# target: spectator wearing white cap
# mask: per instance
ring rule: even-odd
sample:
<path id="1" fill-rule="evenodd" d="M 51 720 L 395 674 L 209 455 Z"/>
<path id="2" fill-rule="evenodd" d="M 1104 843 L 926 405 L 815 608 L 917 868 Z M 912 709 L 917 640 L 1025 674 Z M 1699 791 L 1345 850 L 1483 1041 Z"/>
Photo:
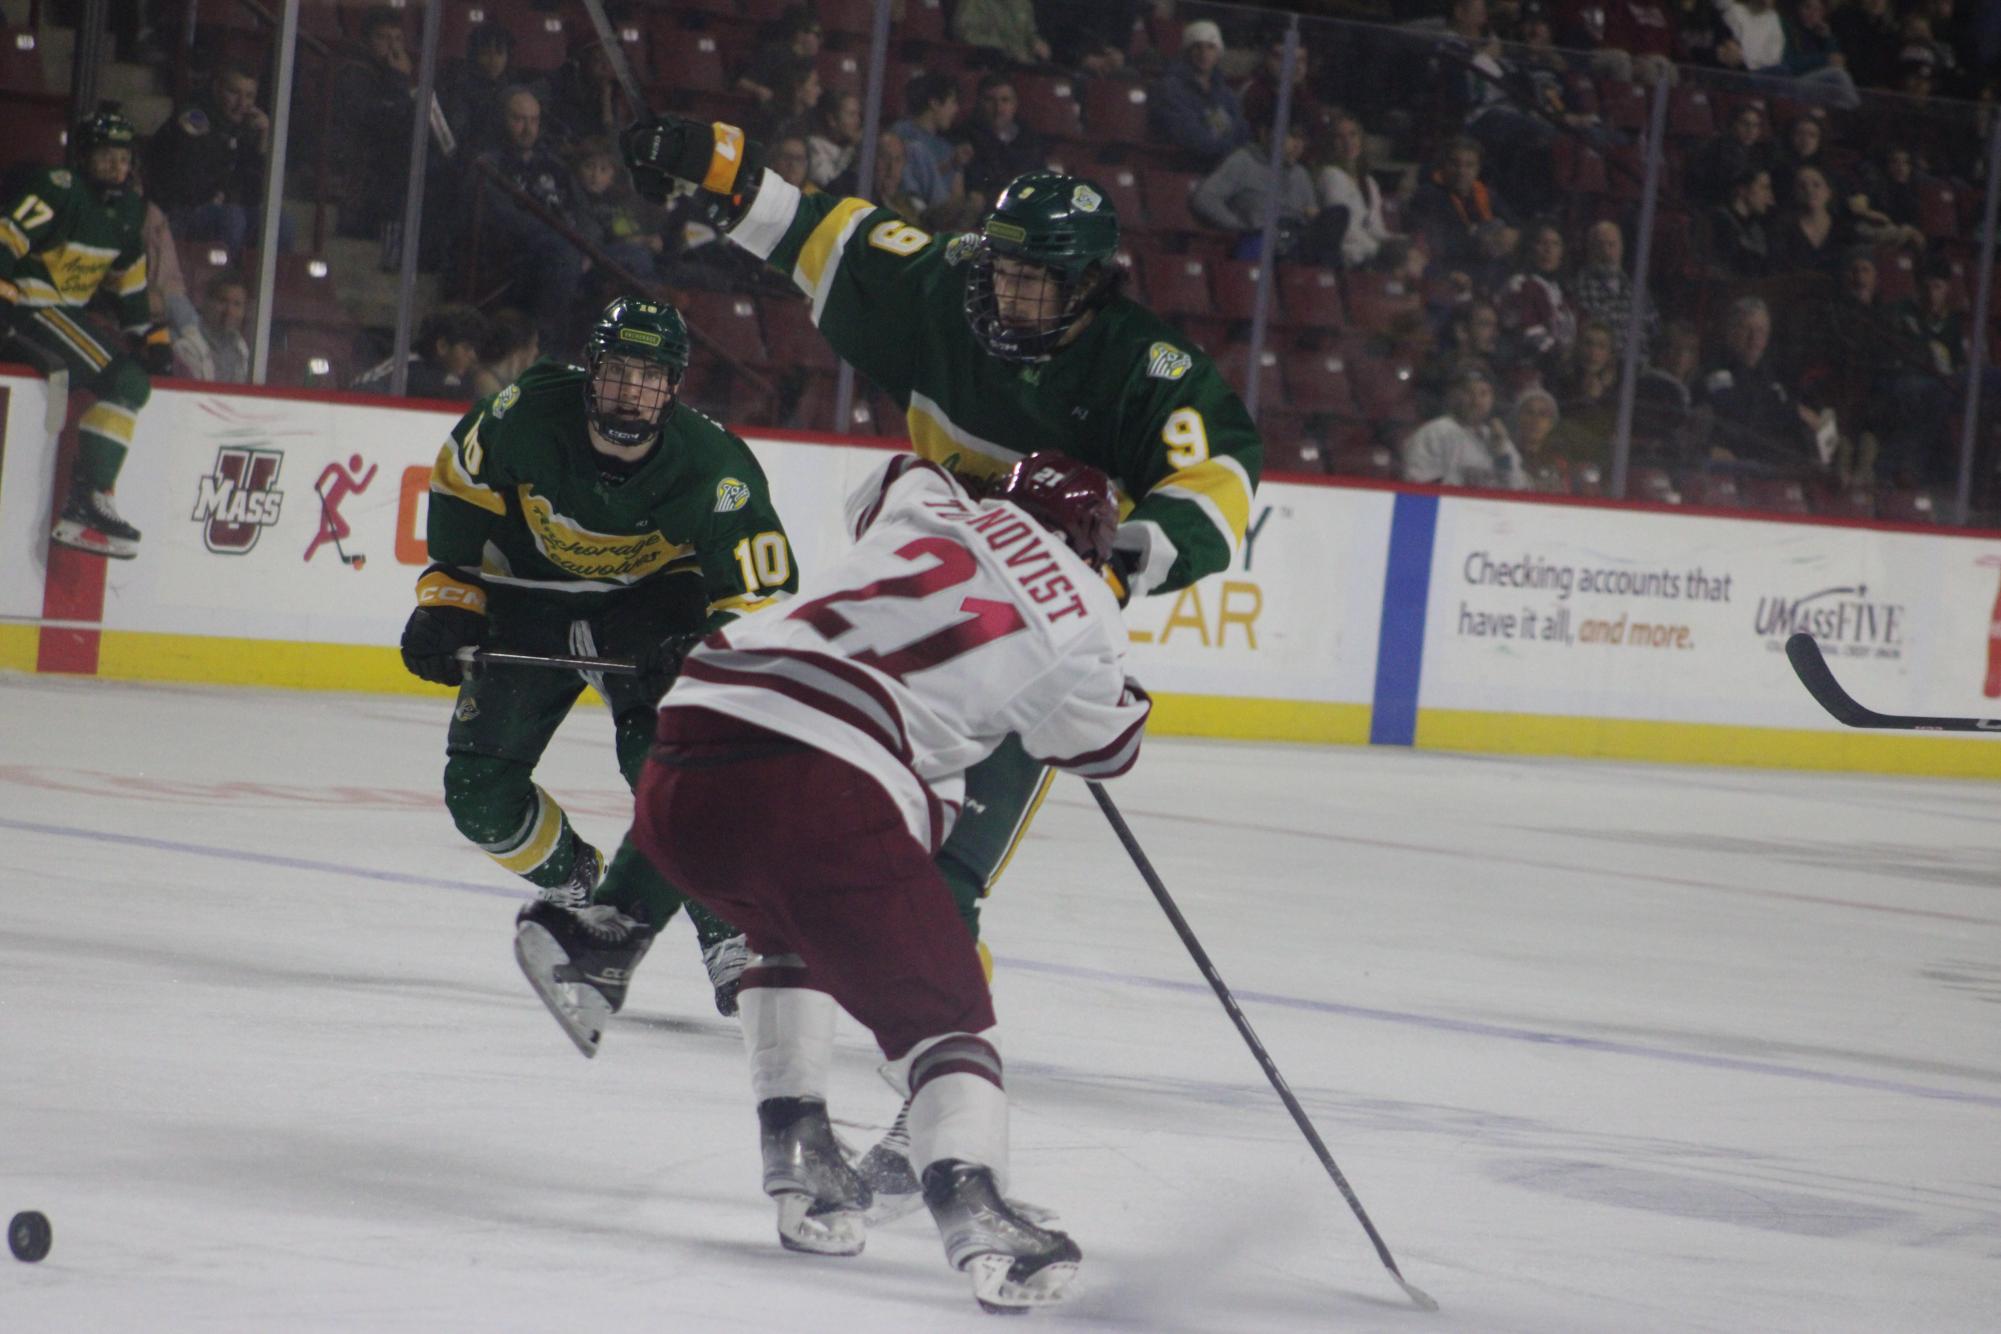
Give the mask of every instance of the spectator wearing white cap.
<path id="1" fill-rule="evenodd" d="M 1221 76 L 1218 65 L 1226 44 L 1217 23 L 1206 19 L 1190 22 L 1182 30 L 1182 55 L 1149 90 L 1149 124 L 1155 135 L 1186 151 L 1205 170 L 1218 164 L 1226 155 L 1252 138 L 1239 98 Z"/>

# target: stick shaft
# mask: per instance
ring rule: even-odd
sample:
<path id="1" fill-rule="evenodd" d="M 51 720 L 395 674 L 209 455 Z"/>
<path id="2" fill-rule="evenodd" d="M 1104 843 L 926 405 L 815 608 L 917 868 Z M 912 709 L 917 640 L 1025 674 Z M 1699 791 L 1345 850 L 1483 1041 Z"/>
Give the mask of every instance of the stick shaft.
<path id="1" fill-rule="evenodd" d="M 1416 1304 L 1427 1310 L 1436 1310 L 1436 1302 L 1405 1280 L 1389 1250 L 1295 1095 L 1256 1035 L 1229 988 L 1220 975 L 1102 784 L 1089 782 L 1090 791 L 1142 877 L 1291 1116 L 1360 1223 L 1384 1266 Z"/>
<path id="2" fill-rule="evenodd" d="M 468 647 L 457 650 L 457 660 L 469 667 L 500 665 L 509 666 L 523 666 L 606 674 L 637 674 L 639 667 L 631 661 L 567 655 L 543 655 Z"/>

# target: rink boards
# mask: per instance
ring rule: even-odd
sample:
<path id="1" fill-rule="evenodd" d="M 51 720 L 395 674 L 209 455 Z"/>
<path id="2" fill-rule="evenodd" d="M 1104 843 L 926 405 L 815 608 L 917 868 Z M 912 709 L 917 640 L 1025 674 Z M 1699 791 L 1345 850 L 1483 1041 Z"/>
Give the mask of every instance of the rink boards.
<path id="1" fill-rule="evenodd" d="M 1179 594 L 1146 599 L 1128 610 L 1134 673 L 1157 694 L 1157 729 L 1178 734 L 2001 777 L 2001 742 L 1972 737 L 1852 732 L 1827 719 L 1792 678 L 1781 645 L 1795 628 L 1814 633 L 1849 690 L 1876 709 L 1941 714 L 2000 714 L 2001 674 L 1989 671 L 1990 625 L 2001 599 L 2001 539 L 1884 526 L 1738 518 L 1714 511 L 1518 500 L 1417 488 L 1269 482 L 1256 495 L 1247 537 L 1231 569 Z M 46 547 L 56 448 L 45 432 L 46 383 L 15 368 L 0 369 L 0 668 L 120 678 L 407 692 L 432 690 L 405 674 L 394 649 L 423 564 L 428 470 L 457 413 L 390 400 L 160 385 L 144 413 L 118 489 L 120 511 L 145 533 L 137 561 L 109 563 Z M 751 435 L 807 581 L 841 550 L 840 499 L 882 458 L 879 446 L 785 433 Z"/>

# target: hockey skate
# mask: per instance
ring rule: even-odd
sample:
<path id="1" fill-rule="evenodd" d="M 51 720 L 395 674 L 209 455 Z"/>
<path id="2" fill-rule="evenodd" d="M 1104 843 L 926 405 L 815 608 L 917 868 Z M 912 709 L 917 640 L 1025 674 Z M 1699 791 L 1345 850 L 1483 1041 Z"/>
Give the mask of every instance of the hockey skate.
<path id="1" fill-rule="evenodd" d="M 539 886 L 537 892 L 539 900 L 574 911 L 580 911 L 590 906 L 592 896 L 603 878 L 604 866 L 602 854 L 594 847 L 577 838 L 573 864 L 569 876 L 560 884 L 553 886 Z"/>
<path id="2" fill-rule="evenodd" d="M 923 1197 L 939 1229 L 949 1264 L 970 1276 L 976 1302 L 989 1313 L 1016 1314 L 1058 1303 L 1068 1297 L 1081 1257 L 1080 1249 L 1066 1233 L 1036 1225 L 1000 1196 L 990 1169 L 951 1158 L 930 1164 L 923 1172 Z"/>
<path id="3" fill-rule="evenodd" d="M 75 485 L 71 490 L 51 534 L 52 541 L 70 548 L 113 559 L 130 559 L 136 556 L 140 532 L 115 513 L 110 492 L 90 490 L 87 485 Z"/>
<path id="4" fill-rule="evenodd" d="M 610 1017 L 621 1009 L 632 974 L 655 938 L 654 928 L 607 905 L 594 905 L 575 912 L 539 898 L 526 905 L 518 915 L 514 954 L 524 975 L 564 1031 L 586 1057 L 594 1057 Z"/>
<path id="5" fill-rule="evenodd" d="M 923 1188 L 909 1159 L 910 1140 L 907 1102 L 891 1128 L 856 1164 L 856 1170 L 871 1191 L 873 1200 L 866 1213 L 866 1221 L 872 1227 L 899 1219 L 924 1206 Z M 1058 1218 L 1054 1211 L 1020 1200 L 1009 1199 L 1005 1202 L 1018 1215 L 1031 1223 L 1046 1227 Z"/>
<path id="6" fill-rule="evenodd" d="M 744 936 L 736 935 L 702 949 L 702 957 L 712 985 L 717 1011 L 724 1017 L 736 1016 L 739 1008 L 737 999 L 741 977 L 752 956 Z"/>
<path id="7" fill-rule="evenodd" d="M 786 1249 L 814 1254 L 847 1256 L 861 1254 L 866 1242 L 865 1212 L 870 1202 L 870 1189 L 848 1164 L 832 1132 L 824 1101 L 804 1098 L 766 1098 L 758 1107 L 764 1168 L 763 1189 L 776 1203 L 779 1240 Z"/>

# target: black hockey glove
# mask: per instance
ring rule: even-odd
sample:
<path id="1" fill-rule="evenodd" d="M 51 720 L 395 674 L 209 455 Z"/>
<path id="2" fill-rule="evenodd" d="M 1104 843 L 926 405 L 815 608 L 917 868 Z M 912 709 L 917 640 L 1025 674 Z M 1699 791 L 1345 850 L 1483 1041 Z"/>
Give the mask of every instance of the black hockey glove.
<path id="1" fill-rule="evenodd" d="M 660 203 L 682 190 L 692 191 L 708 222 L 725 233 L 748 212 L 761 182 L 765 158 L 764 146 L 747 138 L 741 129 L 727 124 L 694 120 L 670 114 L 632 124 L 621 135 L 621 148 L 639 194 Z"/>
<path id="2" fill-rule="evenodd" d="M 464 678 L 464 668 L 456 656 L 460 649 L 482 643 L 487 627 L 485 590 L 478 582 L 466 579 L 444 566 L 434 564 L 423 573 L 418 584 L 418 603 L 407 622 L 401 641 L 401 653 L 407 670 L 422 679 L 446 686 L 458 686 Z"/>
<path id="3" fill-rule="evenodd" d="M 139 359 L 144 370 L 151 376 L 170 376 L 174 368 L 171 332 L 167 326 L 155 323 L 136 337 Z"/>
<path id="4" fill-rule="evenodd" d="M 705 635 L 705 631 L 697 630 L 669 636 L 642 648 L 633 654 L 633 660 L 638 669 L 636 680 L 645 692 L 656 702 L 665 695 L 678 675 L 686 655 Z"/>
<path id="5" fill-rule="evenodd" d="M 1114 591 L 1121 609 L 1128 604 L 1132 595 L 1132 579 L 1137 566 L 1137 559 L 1132 552 L 1115 549 L 1106 563 L 1102 571 L 1107 583 Z"/>

